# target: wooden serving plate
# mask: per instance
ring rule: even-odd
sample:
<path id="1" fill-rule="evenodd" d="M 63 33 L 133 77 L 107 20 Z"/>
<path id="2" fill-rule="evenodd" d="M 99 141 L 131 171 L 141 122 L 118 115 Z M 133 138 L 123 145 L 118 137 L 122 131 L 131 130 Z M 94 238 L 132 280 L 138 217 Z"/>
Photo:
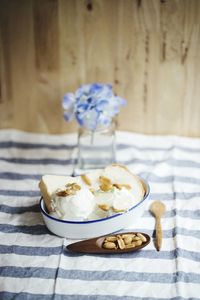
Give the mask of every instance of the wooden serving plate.
<path id="1" fill-rule="evenodd" d="M 111 254 L 124 253 L 137 251 L 147 246 L 150 242 L 150 236 L 145 233 L 139 232 L 122 232 L 124 233 L 111 234 L 103 236 L 85 240 L 70 244 L 66 247 L 67 250 L 75 252 L 83 253 L 106 254 Z M 146 237 L 146 242 L 143 242 L 142 245 L 133 247 L 134 248 L 116 249 L 106 249 L 102 247 L 104 241 L 106 237 L 129 234 L 135 234 L 140 233 Z"/>

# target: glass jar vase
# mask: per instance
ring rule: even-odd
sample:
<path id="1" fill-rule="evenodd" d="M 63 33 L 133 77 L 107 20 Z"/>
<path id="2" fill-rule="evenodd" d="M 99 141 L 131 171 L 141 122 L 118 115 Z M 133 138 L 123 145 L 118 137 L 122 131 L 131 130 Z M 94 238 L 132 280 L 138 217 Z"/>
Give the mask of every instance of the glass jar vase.
<path id="1" fill-rule="evenodd" d="M 79 127 L 78 140 L 78 158 L 77 165 L 78 169 L 82 170 L 91 169 L 97 169 L 102 168 L 109 164 L 114 163 L 116 159 L 115 138 L 115 133 L 116 125 L 114 121 L 108 126 L 99 126 L 95 131 L 91 131 L 83 127 Z"/>

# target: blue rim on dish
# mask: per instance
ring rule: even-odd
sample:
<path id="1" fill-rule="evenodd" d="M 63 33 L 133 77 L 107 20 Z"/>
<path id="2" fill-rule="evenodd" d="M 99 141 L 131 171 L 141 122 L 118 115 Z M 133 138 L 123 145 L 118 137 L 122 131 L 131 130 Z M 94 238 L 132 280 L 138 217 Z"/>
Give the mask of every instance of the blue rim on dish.
<path id="1" fill-rule="evenodd" d="M 133 206 L 129 209 L 124 212 L 115 214 L 111 216 L 104 218 L 92 220 L 84 221 L 70 221 L 58 219 L 50 215 L 46 212 L 44 208 L 45 208 L 45 204 L 43 200 L 43 197 L 41 197 L 39 204 L 41 212 L 47 217 L 51 219 L 62 223 L 73 224 L 84 224 L 100 222 L 105 221 L 109 219 L 115 218 L 116 217 L 120 215 L 123 215 L 129 212 L 141 204 L 149 195 L 150 191 L 150 187 L 148 183 L 143 179 L 139 177 L 143 184 L 146 188 L 146 192 L 142 200 L 135 205 Z M 43 206 L 42 204 L 43 201 Z"/>

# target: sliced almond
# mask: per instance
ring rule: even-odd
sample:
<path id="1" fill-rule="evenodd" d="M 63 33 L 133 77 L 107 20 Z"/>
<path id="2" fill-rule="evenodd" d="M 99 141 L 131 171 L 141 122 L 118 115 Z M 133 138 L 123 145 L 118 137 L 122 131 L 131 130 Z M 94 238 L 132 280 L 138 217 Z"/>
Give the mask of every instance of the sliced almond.
<path id="1" fill-rule="evenodd" d="M 124 187 L 125 188 L 129 190 L 131 189 L 131 186 L 128 184 L 122 184 L 114 183 L 113 186 L 114 186 L 120 190 Z"/>
<path id="2" fill-rule="evenodd" d="M 65 186 L 68 188 L 72 188 L 75 183 L 67 183 Z"/>
<path id="3" fill-rule="evenodd" d="M 72 189 L 76 191 L 81 190 L 81 186 L 75 183 L 72 185 Z"/>
<path id="4" fill-rule="evenodd" d="M 117 213 L 121 213 L 125 211 L 126 210 L 120 209 L 122 210 L 118 209 L 117 209 L 113 207 L 112 206 L 112 210 Z"/>
<path id="5" fill-rule="evenodd" d="M 117 235 L 117 242 L 120 249 L 124 249 L 125 248 L 125 244 L 123 239 L 122 239 L 120 235 Z"/>
<path id="6" fill-rule="evenodd" d="M 135 236 L 134 238 L 133 236 L 133 241 L 137 241 L 141 239 L 137 236 Z"/>
<path id="7" fill-rule="evenodd" d="M 99 204 L 98 207 L 103 210 L 106 211 L 108 211 L 110 209 L 109 205 L 105 204 Z"/>
<path id="8" fill-rule="evenodd" d="M 56 195 L 60 197 L 64 197 L 68 196 L 68 191 L 66 190 L 59 190 L 61 191 L 57 191 L 56 194 Z"/>
<path id="9" fill-rule="evenodd" d="M 140 233 L 137 233 L 137 236 L 143 241 L 141 242 L 146 242 L 147 240 L 145 236 Z"/>
<path id="10" fill-rule="evenodd" d="M 81 177 L 85 184 L 88 184 L 86 185 L 91 186 L 91 182 L 87 175 L 86 174 L 82 174 Z"/>
<path id="11" fill-rule="evenodd" d="M 131 238 L 135 237 L 135 234 L 122 234 L 122 238 L 125 239 L 123 238 L 131 237 Z"/>
<path id="12" fill-rule="evenodd" d="M 106 237 L 105 241 L 112 242 L 113 242 L 117 241 L 117 237 L 115 236 L 108 236 L 110 237 Z"/>
<path id="13" fill-rule="evenodd" d="M 132 240 L 132 237 L 128 236 L 130 237 L 126 237 L 122 240 L 124 240 L 125 245 L 131 244 Z"/>
<path id="14" fill-rule="evenodd" d="M 116 246 L 114 242 L 106 242 L 103 244 L 103 248 L 108 249 L 116 249 Z"/>
<path id="15" fill-rule="evenodd" d="M 100 185 L 100 188 L 101 190 L 107 192 L 105 191 L 109 191 L 112 190 L 113 186 L 114 185 L 107 184 L 109 185 L 105 184 L 101 184 L 103 185 Z"/>
<path id="16" fill-rule="evenodd" d="M 125 248 L 132 248 L 136 247 L 136 245 L 133 241 L 133 243 L 126 245 Z"/>
<path id="17" fill-rule="evenodd" d="M 99 179 L 100 183 L 107 185 L 112 185 L 112 183 L 110 179 L 104 176 L 100 176 Z"/>
<path id="18" fill-rule="evenodd" d="M 121 185 L 116 183 L 114 183 L 113 186 L 120 190 L 122 189 Z"/>
<path id="19" fill-rule="evenodd" d="M 134 242 L 136 246 L 138 246 L 142 245 L 142 240 L 139 240 Z"/>

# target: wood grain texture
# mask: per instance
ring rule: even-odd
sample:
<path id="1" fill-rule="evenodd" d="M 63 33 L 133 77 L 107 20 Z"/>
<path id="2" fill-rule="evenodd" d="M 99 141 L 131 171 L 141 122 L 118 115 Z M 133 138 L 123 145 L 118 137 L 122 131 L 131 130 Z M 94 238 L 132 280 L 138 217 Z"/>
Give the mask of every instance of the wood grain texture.
<path id="1" fill-rule="evenodd" d="M 56 133 L 62 133 L 76 130 L 77 126 L 75 122 L 66 123 L 62 116 L 61 99 L 64 93 L 76 90 L 80 84 L 95 82 L 112 83 L 116 93 L 127 99 L 128 103 L 122 110 L 119 116 L 119 129 L 151 134 L 174 134 L 200 137 L 200 1 L 196 0 L 65 0 L 1 0 L 0 7 L 0 128 L 16 128 L 28 131 Z"/>

